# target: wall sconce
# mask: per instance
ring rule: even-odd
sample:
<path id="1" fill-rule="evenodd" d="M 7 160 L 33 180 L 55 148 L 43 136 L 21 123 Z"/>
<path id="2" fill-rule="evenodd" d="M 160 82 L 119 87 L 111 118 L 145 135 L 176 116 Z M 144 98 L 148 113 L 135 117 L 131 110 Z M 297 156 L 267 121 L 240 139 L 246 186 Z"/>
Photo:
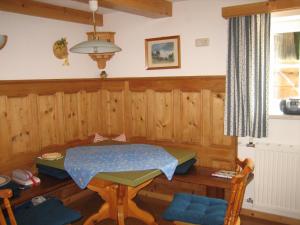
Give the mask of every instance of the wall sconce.
<path id="1" fill-rule="evenodd" d="M 5 35 L 1 35 L 0 33 L 0 49 L 2 49 L 5 45 L 7 41 L 7 36 Z"/>

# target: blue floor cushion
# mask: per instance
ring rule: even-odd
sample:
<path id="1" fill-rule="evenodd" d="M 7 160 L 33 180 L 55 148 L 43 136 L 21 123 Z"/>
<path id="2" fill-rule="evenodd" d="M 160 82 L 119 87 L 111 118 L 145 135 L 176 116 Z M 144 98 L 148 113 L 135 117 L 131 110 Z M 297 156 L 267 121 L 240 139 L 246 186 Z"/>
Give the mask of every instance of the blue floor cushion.
<path id="1" fill-rule="evenodd" d="M 179 221 L 196 224 L 207 225 L 223 225 L 227 207 L 227 203 L 225 200 L 194 195 L 182 193 L 179 193 L 175 195 L 173 200 L 170 205 L 164 213 L 163 216 L 164 219 L 172 221 Z"/>
<path id="2" fill-rule="evenodd" d="M 31 201 L 28 202 L 17 208 L 14 213 L 18 225 L 65 225 L 80 219 L 81 217 L 80 213 L 64 206 L 61 201 L 55 198 L 52 198 L 36 206 L 32 205 Z"/>

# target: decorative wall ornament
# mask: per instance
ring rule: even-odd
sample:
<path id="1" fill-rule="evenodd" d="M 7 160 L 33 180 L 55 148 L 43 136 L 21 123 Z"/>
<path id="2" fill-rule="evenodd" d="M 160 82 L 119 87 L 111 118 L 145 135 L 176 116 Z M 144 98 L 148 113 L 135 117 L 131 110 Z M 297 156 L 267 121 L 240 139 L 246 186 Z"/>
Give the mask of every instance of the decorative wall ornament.
<path id="1" fill-rule="evenodd" d="M 0 49 L 1 49 L 6 45 L 7 39 L 8 38 L 7 35 L 4 35 L 0 34 Z"/>
<path id="2" fill-rule="evenodd" d="M 61 38 L 61 39 L 56 41 L 53 45 L 53 52 L 56 58 L 57 57 L 59 59 L 65 60 L 64 61 L 63 65 L 66 66 L 70 65 L 69 64 L 68 55 L 68 46 L 67 48 L 68 42 L 67 43 L 66 38 Z"/>
<path id="3" fill-rule="evenodd" d="M 169 37 L 164 37 L 145 39 L 145 47 L 146 65 L 148 70 L 157 69 L 163 69 L 180 68 L 181 64 L 180 55 L 180 36 L 167 36 Z"/>

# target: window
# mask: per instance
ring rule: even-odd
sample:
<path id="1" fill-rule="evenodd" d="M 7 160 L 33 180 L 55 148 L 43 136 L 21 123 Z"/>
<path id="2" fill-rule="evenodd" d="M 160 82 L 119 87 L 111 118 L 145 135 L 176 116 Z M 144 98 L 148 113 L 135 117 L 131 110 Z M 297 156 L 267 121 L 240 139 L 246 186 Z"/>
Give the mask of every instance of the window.
<path id="1" fill-rule="evenodd" d="M 270 82 L 270 110 L 269 108 L 270 115 L 279 115 L 283 113 L 280 110 L 280 102 L 282 99 L 295 98 L 300 98 L 300 79 L 299 75 L 300 67 L 300 61 L 299 57 L 300 51 L 299 44 L 300 46 L 300 18 L 293 16 L 284 17 L 272 18 L 271 47 L 271 59 Z"/>

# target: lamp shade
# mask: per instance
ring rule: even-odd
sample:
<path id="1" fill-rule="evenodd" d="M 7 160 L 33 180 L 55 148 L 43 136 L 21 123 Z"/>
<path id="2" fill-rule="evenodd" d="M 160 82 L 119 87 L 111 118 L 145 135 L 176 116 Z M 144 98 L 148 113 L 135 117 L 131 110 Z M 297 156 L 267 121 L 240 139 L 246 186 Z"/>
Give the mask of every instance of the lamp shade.
<path id="1" fill-rule="evenodd" d="M 2 49 L 5 45 L 7 41 L 7 36 L 5 35 L 1 35 L 0 33 L 0 49 Z"/>
<path id="2" fill-rule="evenodd" d="M 71 50 L 70 51 L 74 53 L 91 54 L 111 53 L 122 51 L 120 50 L 122 49 L 113 43 L 101 40 L 88 40 L 90 41 L 85 41 L 78 44 L 69 49 Z"/>

